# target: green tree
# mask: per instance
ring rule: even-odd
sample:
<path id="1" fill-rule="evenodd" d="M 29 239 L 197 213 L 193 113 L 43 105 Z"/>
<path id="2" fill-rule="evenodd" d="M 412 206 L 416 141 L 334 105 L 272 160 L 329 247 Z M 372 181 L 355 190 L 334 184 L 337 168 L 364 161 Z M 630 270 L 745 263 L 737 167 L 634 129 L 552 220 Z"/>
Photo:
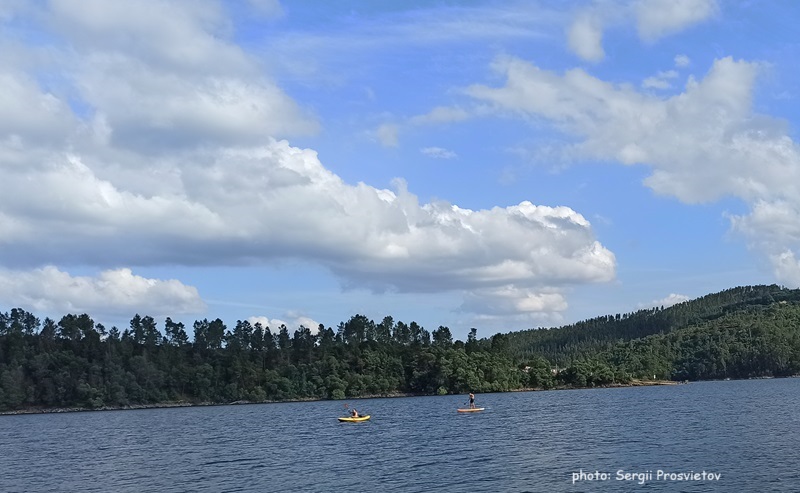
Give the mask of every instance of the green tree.
<path id="1" fill-rule="evenodd" d="M 165 321 L 165 330 L 168 344 L 179 347 L 186 347 L 189 343 L 188 334 L 186 333 L 184 324 L 181 322 L 175 322 L 168 316 Z"/>
<path id="2" fill-rule="evenodd" d="M 432 334 L 433 342 L 433 346 L 447 349 L 451 347 L 453 343 L 453 340 L 451 332 L 449 328 L 444 326 L 439 326 Z"/>

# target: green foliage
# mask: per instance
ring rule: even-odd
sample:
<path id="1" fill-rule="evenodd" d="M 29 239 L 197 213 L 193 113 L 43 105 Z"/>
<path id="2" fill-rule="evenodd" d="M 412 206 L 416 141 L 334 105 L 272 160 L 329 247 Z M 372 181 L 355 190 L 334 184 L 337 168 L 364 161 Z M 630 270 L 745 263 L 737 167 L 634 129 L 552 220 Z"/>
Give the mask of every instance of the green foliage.
<path id="1" fill-rule="evenodd" d="M 611 349 L 618 343 L 646 337 L 655 334 L 665 334 L 678 329 L 717 319 L 731 313 L 736 313 L 749 307 L 766 306 L 783 301 L 788 303 L 800 302 L 800 290 L 791 290 L 775 285 L 737 287 L 672 306 L 668 308 L 656 307 L 625 314 L 605 315 L 558 328 L 548 329 L 538 329 L 509 333 L 508 342 L 513 355 L 519 359 L 526 360 L 539 356 L 561 367 L 566 367 L 577 361 L 595 357 L 600 352 Z"/>
<path id="2" fill-rule="evenodd" d="M 800 373 L 800 291 L 773 286 L 752 286 L 732 289 L 664 309 L 656 308 L 628 314 L 600 317 L 556 329 L 514 332 L 480 340 L 474 327 L 465 342 L 453 340 L 449 328 L 441 326 L 431 333 L 414 322 L 407 324 L 387 316 L 379 323 L 357 314 L 334 330 L 320 325 L 315 331 L 302 326 L 291 332 L 283 325 L 274 329 L 239 320 L 230 332 L 220 319 L 193 322 L 194 340 L 190 341 L 183 324 L 165 319 L 163 336 L 153 318 L 136 314 L 124 332 L 97 324 L 87 314 L 63 316 L 58 323 L 48 318 L 43 321 L 19 308 L 0 314 L 0 411 L 27 408 L 98 408 L 183 401 L 192 403 L 305 399 L 337 399 L 405 393 L 434 395 L 499 392 L 529 388 L 593 387 L 625 384 L 634 379 L 692 380 L 794 375 Z"/>

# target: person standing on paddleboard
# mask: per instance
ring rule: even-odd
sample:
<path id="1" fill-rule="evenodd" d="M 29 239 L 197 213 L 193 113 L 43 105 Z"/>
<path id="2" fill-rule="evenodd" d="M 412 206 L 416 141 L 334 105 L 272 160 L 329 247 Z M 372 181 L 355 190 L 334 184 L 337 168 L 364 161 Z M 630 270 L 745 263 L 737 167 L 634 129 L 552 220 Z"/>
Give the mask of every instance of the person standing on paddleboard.
<path id="1" fill-rule="evenodd" d="M 469 395 L 469 406 L 472 410 L 473 409 L 475 408 L 474 399 L 474 394 L 471 392 Z"/>

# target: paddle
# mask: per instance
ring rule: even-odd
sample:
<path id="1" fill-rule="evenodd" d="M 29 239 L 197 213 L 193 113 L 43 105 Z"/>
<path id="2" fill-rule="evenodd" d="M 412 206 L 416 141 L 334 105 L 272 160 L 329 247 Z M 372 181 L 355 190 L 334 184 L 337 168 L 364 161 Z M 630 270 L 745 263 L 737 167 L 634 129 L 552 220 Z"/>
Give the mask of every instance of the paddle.
<path id="1" fill-rule="evenodd" d="M 363 417 L 368 415 L 370 413 L 360 412 L 357 411 L 358 415 L 357 417 Z M 344 405 L 345 410 L 349 408 L 349 406 L 346 402 Z M 352 417 L 350 412 L 346 410 L 346 415 L 347 413 L 348 417 Z"/>

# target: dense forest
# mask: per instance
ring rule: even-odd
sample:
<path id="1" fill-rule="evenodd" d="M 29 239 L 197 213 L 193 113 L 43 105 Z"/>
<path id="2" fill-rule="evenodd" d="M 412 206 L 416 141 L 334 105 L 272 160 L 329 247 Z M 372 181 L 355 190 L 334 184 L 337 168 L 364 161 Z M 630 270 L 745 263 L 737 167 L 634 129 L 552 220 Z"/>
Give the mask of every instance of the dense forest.
<path id="1" fill-rule="evenodd" d="M 283 325 L 274 329 L 240 320 L 230 329 L 221 319 L 195 321 L 191 329 L 166 317 L 161 330 L 153 317 L 135 315 L 123 331 L 94 322 L 88 314 L 66 314 L 58 322 L 15 308 L 0 314 L 0 411 L 58 408 L 101 408 L 172 403 L 219 403 L 306 399 L 328 399 L 399 394 L 437 394 L 602 386 L 627 383 L 635 379 L 692 380 L 794 375 L 800 373 L 800 292 L 773 285 L 739 287 L 669 307 L 599 317 L 563 327 L 512 332 L 479 339 L 473 327 L 466 341 L 454 340 L 449 328 L 441 326 L 430 332 L 414 322 L 407 324 L 388 316 L 377 323 L 359 314 L 333 328 L 321 325 L 315 330 L 302 326 L 292 331 Z"/>

